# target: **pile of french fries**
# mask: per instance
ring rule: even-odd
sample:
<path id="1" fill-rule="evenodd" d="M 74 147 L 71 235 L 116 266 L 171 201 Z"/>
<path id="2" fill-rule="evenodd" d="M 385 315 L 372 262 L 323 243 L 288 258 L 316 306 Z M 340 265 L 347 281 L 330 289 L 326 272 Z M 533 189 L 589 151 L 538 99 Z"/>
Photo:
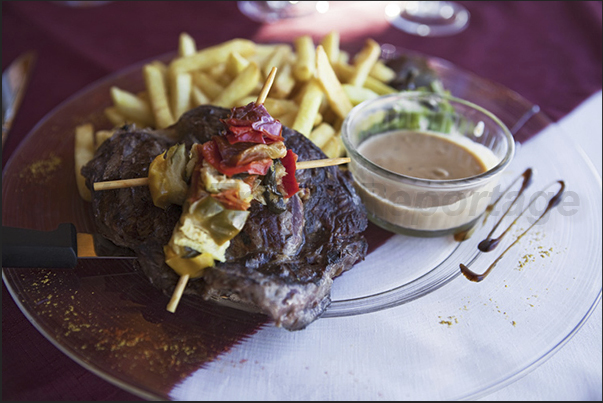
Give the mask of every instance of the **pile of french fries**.
<path id="1" fill-rule="evenodd" d="M 317 145 L 330 159 L 342 156 L 346 154 L 339 134 L 342 122 L 353 107 L 363 101 L 397 91 L 387 84 L 395 77 L 395 72 L 383 63 L 380 45 L 372 39 L 367 39 L 362 49 L 353 56 L 340 48 L 340 36 L 336 30 L 325 35 L 317 45 L 310 36 L 299 36 L 290 44 L 258 44 L 246 39 L 233 39 L 211 47 L 198 50 L 194 39 L 185 32 L 179 36 L 177 57 L 167 64 L 157 61 L 146 64 L 142 70 L 146 89 L 138 94 L 116 86 L 111 88 L 112 105 L 104 110 L 105 115 L 116 128 L 128 124 L 159 129 L 173 125 L 187 110 L 206 104 L 230 108 L 246 105 L 256 100 L 264 82 L 273 67 L 277 67 L 277 73 L 264 105 L 270 114 L 284 125 L 300 132 Z M 113 132 L 104 130 L 95 132 L 89 124 L 76 129 L 76 177 L 89 156 Z M 77 178 L 81 194 L 87 201 L 90 197 L 81 178 Z M 91 135 L 93 140 L 82 139 Z"/>

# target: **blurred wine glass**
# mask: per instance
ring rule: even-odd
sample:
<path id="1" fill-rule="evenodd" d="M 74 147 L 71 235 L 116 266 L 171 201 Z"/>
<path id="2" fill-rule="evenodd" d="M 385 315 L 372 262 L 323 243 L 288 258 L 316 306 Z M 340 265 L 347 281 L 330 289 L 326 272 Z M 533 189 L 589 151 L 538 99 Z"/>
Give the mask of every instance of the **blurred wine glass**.
<path id="1" fill-rule="evenodd" d="M 238 7 L 241 12 L 252 20 L 263 23 L 272 23 L 284 19 L 301 17 L 317 13 L 324 13 L 329 10 L 329 1 L 238 1 Z"/>
<path id="2" fill-rule="evenodd" d="M 434 36 L 445 36 L 457 34 L 465 29 L 469 23 L 470 15 L 467 9 L 459 3 L 450 1 L 400 1 L 389 3 L 385 9 L 386 19 L 395 27 L 405 32 L 416 35 L 425 37 Z"/>

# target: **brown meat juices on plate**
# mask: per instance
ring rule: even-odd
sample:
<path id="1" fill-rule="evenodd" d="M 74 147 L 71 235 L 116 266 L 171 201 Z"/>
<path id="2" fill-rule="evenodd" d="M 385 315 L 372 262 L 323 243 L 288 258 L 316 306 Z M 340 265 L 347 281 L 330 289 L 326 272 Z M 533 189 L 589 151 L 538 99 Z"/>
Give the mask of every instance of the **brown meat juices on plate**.
<path id="1" fill-rule="evenodd" d="M 285 213 L 276 214 L 257 201 L 252 202 L 249 217 L 243 229 L 232 241 L 226 253 L 226 261 L 206 269 L 201 278 L 190 281 L 184 294 L 197 294 L 206 299 L 226 298 L 255 308 L 272 318 L 276 325 L 291 330 L 301 330 L 319 317 L 330 304 L 330 293 L 333 280 L 366 256 L 367 242 L 362 233 L 368 227 L 365 209 L 355 191 L 349 173 L 336 167 L 299 170 L 296 175 L 301 191 L 289 199 Z M 117 244 L 133 249 L 139 257 L 136 263 L 154 285 L 170 296 L 180 276 L 164 263 L 163 246 L 167 244 L 181 213 L 181 207 L 173 204 L 164 210 L 153 205 L 149 189 L 143 186 L 92 193 L 92 207 L 98 231 Z M 94 182 L 147 176 L 150 162 L 174 143 L 184 143 L 189 147 L 194 143 L 205 143 L 214 135 L 225 133 L 225 125 L 219 120 L 228 118 L 230 110 L 211 106 L 201 106 L 187 113 L 173 126 L 159 131 L 123 128 L 101 145 L 94 158 L 81 170 L 91 189 Z M 301 134 L 283 126 L 286 147 L 296 153 L 301 161 L 326 158 L 322 151 Z"/>

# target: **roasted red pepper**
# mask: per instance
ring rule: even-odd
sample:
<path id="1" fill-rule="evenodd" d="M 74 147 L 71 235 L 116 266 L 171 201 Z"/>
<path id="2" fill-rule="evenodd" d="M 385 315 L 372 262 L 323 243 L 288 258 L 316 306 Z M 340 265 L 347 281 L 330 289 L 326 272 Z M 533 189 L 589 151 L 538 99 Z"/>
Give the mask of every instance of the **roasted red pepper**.
<path id="1" fill-rule="evenodd" d="M 270 144 L 279 141 L 285 140 L 281 135 L 282 129 L 282 124 L 271 116 L 263 105 L 252 102 L 244 107 L 239 107 L 231 109 L 231 118 L 221 120 L 228 127 L 226 137 L 230 144 L 235 144 L 240 142 L 244 142 L 262 144 Z"/>
<path id="2" fill-rule="evenodd" d="M 272 159 L 269 158 L 252 161 L 248 163 L 240 165 L 229 165 L 220 152 L 219 141 L 219 137 L 214 137 L 213 139 L 201 145 L 201 154 L 206 161 L 221 173 L 230 177 L 240 173 L 246 173 L 258 175 L 265 175 L 268 169 L 272 164 Z"/>
<path id="3" fill-rule="evenodd" d="M 281 158 L 280 161 L 288 174 L 282 177 L 282 184 L 284 191 L 283 197 L 288 198 L 292 196 L 300 190 L 295 174 L 296 170 L 296 165 L 298 157 L 294 152 L 289 149 L 285 157 Z"/>

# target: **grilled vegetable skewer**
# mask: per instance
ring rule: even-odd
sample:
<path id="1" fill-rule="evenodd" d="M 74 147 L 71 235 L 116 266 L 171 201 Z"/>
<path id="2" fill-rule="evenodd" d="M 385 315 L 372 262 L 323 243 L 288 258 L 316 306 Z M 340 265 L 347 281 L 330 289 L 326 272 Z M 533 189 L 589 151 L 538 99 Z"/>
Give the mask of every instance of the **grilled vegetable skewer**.
<path id="1" fill-rule="evenodd" d="M 182 272 L 179 280 L 168 304 L 166 308 L 168 311 L 174 313 L 178 305 L 185 288 L 191 275 L 186 272 Z M 262 105 L 266 98 L 273 82 L 277 69 L 276 67 L 273 67 L 260 93 L 256 102 L 256 105 Z M 138 185 L 145 185 L 149 183 L 148 178 L 140 178 L 143 179 L 147 179 L 146 181 L 142 180 L 134 183 L 141 183 Z M 174 250 L 167 245 L 164 249 L 167 253 Z M 203 264 L 213 264 L 213 259 L 208 259 L 212 261 Z M 200 256 L 202 259 L 205 253 L 201 253 Z M 123 185 L 123 180 L 120 185 Z M 174 266 L 173 268 L 178 272 Z M 95 190 L 97 185 L 95 184 Z"/>
<path id="2" fill-rule="evenodd" d="M 167 308 L 169 312 L 174 312 L 190 278 L 201 278 L 206 268 L 214 266 L 216 261 L 224 262 L 226 251 L 231 241 L 243 228 L 249 216 L 250 201 L 255 200 L 265 205 L 273 214 L 280 214 L 287 210 L 287 201 L 300 190 L 295 174 L 297 167 L 297 155 L 285 147 L 281 123 L 269 114 L 263 104 L 277 72 L 273 67 L 256 101 L 242 107 L 232 108 L 230 117 L 221 120 L 227 130 L 224 135 L 215 134 L 210 141 L 200 144 L 193 144 L 187 156 L 184 144 L 176 144 L 155 158 L 150 164 L 147 182 L 154 204 L 162 209 L 172 204 L 182 205 L 182 214 L 173 231 L 170 241 L 164 247 L 165 263 L 180 276 Z M 139 180 L 134 183 L 144 184 L 144 180 Z"/>

